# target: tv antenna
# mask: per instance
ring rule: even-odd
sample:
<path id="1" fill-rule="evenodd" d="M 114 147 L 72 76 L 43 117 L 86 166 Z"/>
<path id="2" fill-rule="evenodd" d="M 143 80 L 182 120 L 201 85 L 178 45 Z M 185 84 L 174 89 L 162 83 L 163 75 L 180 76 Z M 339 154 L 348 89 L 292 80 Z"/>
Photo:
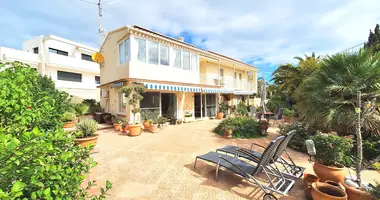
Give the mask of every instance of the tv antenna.
<path id="1" fill-rule="evenodd" d="M 102 18 L 103 14 L 102 13 L 104 10 L 103 5 L 107 3 L 109 3 L 114 1 L 116 0 L 111 0 L 103 2 L 101 1 L 103 0 L 98 0 L 98 2 L 94 2 L 86 0 L 79 0 L 88 3 L 93 4 L 98 6 L 98 28 L 99 42 L 98 40 L 99 50 L 105 38 L 105 34 L 102 22 Z"/>

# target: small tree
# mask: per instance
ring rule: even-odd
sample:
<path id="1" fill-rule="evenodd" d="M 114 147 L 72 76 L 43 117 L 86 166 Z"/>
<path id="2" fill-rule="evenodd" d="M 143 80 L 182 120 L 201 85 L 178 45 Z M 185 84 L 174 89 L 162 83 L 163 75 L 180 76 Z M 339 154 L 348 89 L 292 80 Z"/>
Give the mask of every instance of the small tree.
<path id="1" fill-rule="evenodd" d="M 143 98 L 142 94 L 145 93 L 145 88 L 142 84 L 132 83 L 133 84 L 124 87 L 120 90 L 128 100 L 129 105 L 133 107 L 131 110 L 132 114 L 133 112 L 134 120 L 134 124 L 136 124 L 136 113 L 139 113 L 141 109 L 136 107 Z"/>

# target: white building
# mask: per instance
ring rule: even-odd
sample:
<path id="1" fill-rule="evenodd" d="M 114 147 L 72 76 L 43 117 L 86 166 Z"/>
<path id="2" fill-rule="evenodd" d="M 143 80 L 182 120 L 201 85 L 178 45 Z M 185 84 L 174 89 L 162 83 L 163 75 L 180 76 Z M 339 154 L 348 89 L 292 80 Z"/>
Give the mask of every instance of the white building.
<path id="1" fill-rule="evenodd" d="M 0 47 L 0 62 L 17 61 L 24 62 L 37 69 L 37 71 L 43 75 L 47 75 L 54 80 L 57 88 L 66 91 L 71 95 L 80 97 L 84 99 L 94 99 L 99 100 L 100 95 L 99 91 L 96 87 L 100 84 L 100 72 L 99 65 L 91 60 L 91 55 L 99 50 L 70 40 L 69 40 L 52 35 L 46 36 L 39 36 L 23 42 L 23 51 L 4 47 Z"/>

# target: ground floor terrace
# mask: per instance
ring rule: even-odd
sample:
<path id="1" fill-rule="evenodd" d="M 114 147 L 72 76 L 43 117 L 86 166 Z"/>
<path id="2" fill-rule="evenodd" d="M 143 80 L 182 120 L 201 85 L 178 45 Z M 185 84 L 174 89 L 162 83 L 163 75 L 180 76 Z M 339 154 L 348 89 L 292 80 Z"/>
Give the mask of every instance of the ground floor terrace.
<path id="1" fill-rule="evenodd" d="M 216 165 L 198 160 L 196 170 L 194 164 L 195 157 L 217 149 L 226 145 L 235 145 L 249 148 L 252 141 L 265 146 L 276 137 L 277 128 L 269 128 L 269 137 L 253 139 L 227 139 L 213 133 L 213 129 L 221 121 L 217 120 L 208 120 L 167 127 L 163 130 L 155 134 L 144 132 L 139 137 L 130 137 L 112 129 L 102 130 L 96 148 L 98 152 L 92 155 L 98 164 L 91 175 L 91 179 L 96 180 L 101 187 L 107 179 L 113 183 L 113 188 L 106 199 L 125 200 L 166 200 L 171 199 L 180 200 L 184 199 L 199 200 L 262 199 L 263 192 L 257 186 L 249 184 L 241 178 L 226 170 L 219 171 L 218 181 L 215 179 Z M 308 160 L 308 156 L 304 154 L 288 149 L 292 157 L 298 165 L 306 167 L 306 173 L 312 173 L 312 165 Z M 302 180 L 298 180 L 288 196 L 276 195 L 280 199 L 304 199 Z M 380 173 L 373 171 L 364 171 L 363 176 L 366 181 L 376 178 L 380 181 Z"/>
<path id="2" fill-rule="evenodd" d="M 165 84 L 159 84 L 143 82 L 139 84 L 143 84 L 146 89 L 143 98 L 138 105 L 141 110 L 140 113 L 147 111 L 156 112 L 157 114 L 171 119 L 171 118 L 194 121 L 200 119 L 207 119 L 215 117 L 219 109 L 219 102 L 225 102 L 229 107 L 228 113 L 234 112 L 238 104 L 243 101 L 246 105 L 255 104 L 249 99 L 254 95 L 253 91 L 237 91 L 220 88 L 213 88 L 177 85 Z M 101 99 L 101 104 L 105 111 L 119 116 L 120 117 L 133 121 L 133 115 L 124 96 L 119 90 L 126 84 L 119 83 L 103 87 L 102 86 L 102 91 L 107 91 L 107 95 Z M 141 115 L 137 113 L 136 118 L 137 121 L 141 120 Z"/>

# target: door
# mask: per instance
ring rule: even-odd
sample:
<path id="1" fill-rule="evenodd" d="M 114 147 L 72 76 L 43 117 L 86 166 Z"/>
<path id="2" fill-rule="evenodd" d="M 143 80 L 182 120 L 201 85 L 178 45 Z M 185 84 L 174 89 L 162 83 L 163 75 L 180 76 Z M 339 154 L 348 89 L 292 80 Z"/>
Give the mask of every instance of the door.
<path id="1" fill-rule="evenodd" d="M 207 116 L 206 113 L 206 94 L 202 94 L 202 117 L 206 117 Z"/>
<path id="2" fill-rule="evenodd" d="M 161 93 L 161 110 L 162 116 L 163 116 L 167 118 L 175 118 L 177 115 L 177 101 L 176 94 L 172 93 Z"/>
<path id="3" fill-rule="evenodd" d="M 194 93 L 194 117 L 197 118 L 201 118 L 201 108 L 202 110 L 201 103 L 201 95 L 200 93 L 196 93 L 195 95 Z"/>

